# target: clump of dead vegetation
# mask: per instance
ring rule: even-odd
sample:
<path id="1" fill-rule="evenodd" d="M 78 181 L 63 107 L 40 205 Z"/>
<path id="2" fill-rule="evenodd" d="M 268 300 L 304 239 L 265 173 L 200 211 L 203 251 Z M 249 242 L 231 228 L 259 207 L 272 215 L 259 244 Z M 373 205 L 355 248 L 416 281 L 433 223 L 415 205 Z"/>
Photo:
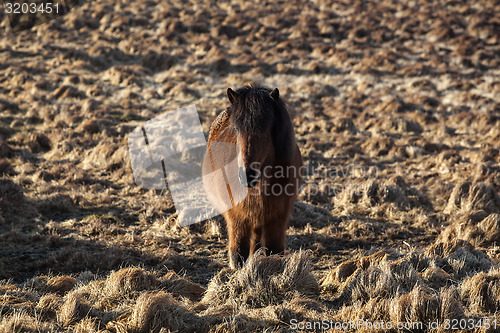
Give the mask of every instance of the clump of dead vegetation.
<path id="1" fill-rule="evenodd" d="M 202 303 L 212 306 L 223 306 L 227 304 L 244 304 L 253 308 L 282 303 L 285 300 L 290 300 L 296 295 L 313 296 L 318 294 L 318 284 L 311 272 L 310 262 L 303 252 L 296 252 L 286 259 L 273 256 L 267 257 L 260 252 L 248 260 L 242 269 L 236 271 L 222 270 L 209 284 Z"/>
<path id="2" fill-rule="evenodd" d="M 20 186 L 10 179 L 4 178 L 0 178 L 0 226 L 7 223 L 21 222 L 28 218 L 32 218 L 37 215 L 37 211 L 25 196 L 22 187 Z"/>
<path id="3" fill-rule="evenodd" d="M 415 207 L 432 208 L 431 203 L 423 193 L 416 188 L 406 183 L 402 176 L 396 176 L 384 181 L 374 180 L 361 183 L 355 183 L 347 185 L 345 189 L 335 198 L 335 204 L 340 208 L 347 210 L 355 209 L 355 210 L 379 207 L 376 211 L 383 212 L 389 211 L 388 207 L 392 207 L 398 210 L 408 210 Z"/>
<path id="4" fill-rule="evenodd" d="M 492 186 L 487 184 L 481 183 L 462 182 L 462 183 L 456 185 L 452 192 L 444 212 L 448 213 L 461 212 L 467 212 L 483 210 L 489 213 L 500 212 L 500 198 L 496 189 Z"/>
<path id="5" fill-rule="evenodd" d="M 439 237 L 440 240 L 445 241 L 450 241 L 454 239 L 462 239 L 468 241 L 476 246 L 494 246 L 500 244 L 500 215 L 496 213 L 489 214 L 484 211 L 479 211 L 460 218 L 460 217 L 443 230 Z"/>
<path id="6" fill-rule="evenodd" d="M 20 331 L 34 327 L 49 331 L 57 327 L 93 332 L 105 328 L 112 332 L 159 332 L 165 328 L 172 331 L 195 332 L 223 331 L 229 328 L 240 331 L 251 331 L 265 327 L 271 323 L 277 326 L 280 320 L 292 313 L 285 308 L 291 306 L 307 312 L 309 308 L 321 309 L 325 307 L 319 302 L 319 287 L 316 279 L 311 273 L 311 263 L 302 251 L 283 257 L 267 256 L 260 252 L 237 271 L 225 269 L 212 279 L 207 289 L 171 271 L 159 278 L 156 273 L 137 267 L 127 267 L 111 273 L 106 278 L 90 277 L 86 274 L 78 276 L 39 276 L 29 281 L 29 292 L 23 292 L 14 285 L 3 285 L 1 289 L 2 301 L 3 327 Z M 268 318 L 260 321 L 255 319 L 263 316 Z M 31 318 L 37 312 L 39 317 Z"/>
<path id="7" fill-rule="evenodd" d="M 500 306 L 500 272 L 498 267 L 488 272 L 481 272 L 469 278 L 462 283 L 460 291 L 460 295 L 466 307 L 471 310 L 479 314 L 490 313 L 495 314 L 498 310 Z"/>
<path id="8" fill-rule="evenodd" d="M 167 290 L 174 295 L 186 298 L 192 301 L 200 301 L 207 289 L 202 286 L 193 282 L 186 278 L 180 276 L 173 271 L 168 271 L 164 276 L 159 279 L 162 287 Z"/>
<path id="9" fill-rule="evenodd" d="M 189 332 L 206 331 L 208 322 L 204 320 L 194 313 L 189 311 L 173 298 L 170 294 L 161 291 L 159 292 L 151 292 L 143 293 L 137 300 L 134 306 L 128 323 L 128 327 L 131 332 L 143 333 L 152 332 L 158 332 L 163 328 L 167 328 L 173 331 L 178 330 L 185 332 Z"/>
<path id="10" fill-rule="evenodd" d="M 473 318 L 480 316 L 491 316 L 495 314 L 499 294 L 498 283 L 498 270 L 484 252 L 476 249 L 468 242 L 460 240 L 432 245 L 425 252 L 415 251 L 404 254 L 394 251 L 382 250 L 356 260 L 346 261 L 330 271 L 321 281 L 322 297 L 340 306 L 340 310 L 334 316 L 340 320 L 370 319 L 397 322 L 421 322 L 425 324 L 435 320 Z"/>
<path id="11" fill-rule="evenodd" d="M 78 276 L 41 276 L 31 280 L 29 288 L 22 289 L 14 285 L 4 284 L 0 287 L 1 313 L 3 317 L 0 328 L 21 332 L 36 327 L 43 332 L 55 331 L 59 327 L 76 331 L 91 332 L 106 329 L 111 332 L 161 332 L 165 330 L 189 332 L 213 332 L 230 331 L 251 332 L 265 328 L 286 329 L 291 320 L 320 320 L 326 316 L 339 321 L 378 320 L 397 322 L 423 322 L 422 330 L 427 330 L 428 323 L 435 320 L 471 318 L 493 318 L 500 304 L 500 276 L 498 266 L 483 252 L 466 241 L 439 242 L 422 251 L 399 252 L 395 250 L 380 250 L 356 259 L 348 260 L 325 272 L 319 284 L 309 258 L 301 251 L 282 256 L 266 256 L 259 252 L 237 270 L 224 269 L 211 279 L 207 289 L 173 272 L 158 277 L 156 273 L 137 267 L 129 267 L 113 272 L 104 278 L 85 274 Z"/>
<path id="12" fill-rule="evenodd" d="M 448 242 L 457 239 L 467 240 L 474 245 L 486 247 L 491 246 L 496 246 L 500 241 L 500 201 L 500 197 L 494 187 L 488 184 L 480 183 L 463 182 L 456 185 L 451 194 L 444 212 L 449 213 L 449 225 L 443 230 L 439 236 L 439 241 Z"/>
<path id="13" fill-rule="evenodd" d="M 153 289 L 159 285 L 159 283 L 155 275 L 143 269 L 135 267 L 129 267 L 111 273 L 106 279 L 103 290 L 104 294 L 113 297 L 118 297 L 129 294 L 129 293 L 144 290 L 148 290 Z"/>
<path id="14" fill-rule="evenodd" d="M 422 327 L 415 329 L 423 331 L 430 329 L 427 325 L 434 320 L 473 318 L 494 318 L 500 303 L 500 275 L 498 266 L 485 254 L 467 241 L 438 242 L 423 251 L 380 250 L 356 259 L 348 260 L 325 272 L 319 283 L 309 258 L 301 251 L 282 256 L 266 256 L 259 252 L 237 270 L 224 269 L 211 279 L 207 289 L 173 272 L 158 277 L 156 273 L 137 267 L 124 268 L 102 277 L 86 274 L 75 276 L 41 276 L 31 280 L 29 289 L 6 283 L 0 286 L 1 315 L 0 330 L 7 332 L 18 332 L 33 330 L 49 332 L 65 329 L 82 332 L 95 332 L 105 329 L 110 332 L 157 332 L 172 331 L 195 332 L 220 332 L 227 331 L 252 332 L 268 328 L 287 330 L 292 319 L 300 321 L 320 321 L 326 317 L 343 322 L 362 320 L 398 323 L 422 322 Z M 369 332 L 370 328 L 360 327 L 361 331 Z"/>
<path id="15" fill-rule="evenodd" d="M 36 328 L 43 332 L 55 331 L 57 327 L 84 332 L 92 332 L 107 328 L 113 332 L 159 332 L 162 327 L 185 331 L 189 325 L 193 333 L 198 326 L 201 330 L 206 322 L 199 319 L 197 314 L 187 309 L 193 305 L 189 298 L 200 299 L 205 289 L 201 286 L 179 276 L 173 272 L 169 272 L 164 276 L 158 278 L 156 274 L 139 267 L 127 267 L 111 273 L 105 278 L 84 274 L 76 276 L 39 276 L 26 283 L 23 289 L 14 285 L 6 284 L 0 286 L 0 312 L 3 318 L 0 328 L 10 332 L 19 332 Z"/>
<path id="16" fill-rule="evenodd" d="M 24 312 L 18 312 L 12 315 L 3 317 L 0 321 L 0 333 L 25 332 L 37 332 L 46 333 L 53 332 L 57 330 L 57 326 L 50 323 L 44 322 Z"/>

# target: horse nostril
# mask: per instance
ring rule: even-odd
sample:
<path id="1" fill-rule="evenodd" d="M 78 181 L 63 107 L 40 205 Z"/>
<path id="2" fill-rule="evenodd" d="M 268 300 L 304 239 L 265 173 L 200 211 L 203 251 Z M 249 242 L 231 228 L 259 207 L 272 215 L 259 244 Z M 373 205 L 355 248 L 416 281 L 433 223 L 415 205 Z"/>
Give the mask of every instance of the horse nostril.
<path id="1" fill-rule="evenodd" d="M 238 171 L 238 178 L 240 182 L 240 184 L 244 186 L 248 186 L 247 177 L 245 170 L 244 171 L 243 167 L 240 167 Z"/>
<path id="2" fill-rule="evenodd" d="M 247 186 L 252 188 L 256 186 L 256 180 L 257 182 L 256 175 L 256 171 L 252 169 L 251 169 L 246 172 L 246 178 Z"/>
<path id="3" fill-rule="evenodd" d="M 254 188 L 257 184 L 257 174 L 255 170 L 251 169 L 250 168 L 247 172 L 243 167 L 240 167 L 238 171 L 238 178 L 240 182 L 241 185 L 251 188 Z"/>

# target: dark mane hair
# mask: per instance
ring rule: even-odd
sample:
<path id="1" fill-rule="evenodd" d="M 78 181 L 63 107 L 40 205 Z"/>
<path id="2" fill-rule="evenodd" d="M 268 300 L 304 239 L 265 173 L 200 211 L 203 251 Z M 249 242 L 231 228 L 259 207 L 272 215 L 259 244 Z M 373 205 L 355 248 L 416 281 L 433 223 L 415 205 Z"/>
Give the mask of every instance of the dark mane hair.
<path id="1" fill-rule="evenodd" d="M 256 134 L 267 130 L 274 123 L 275 117 L 275 108 L 284 108 L 286 109 L 284 104 L 281 100 L 277 101 L 273 100 L 270 95 L 271 89 L 256 84 L 252 84 L 242 87 L 236 91 L 237 97 L 236 101 L 228 108 L 231 118 L 232 124 L 237 131 L 243 133 Z"/>
<path id="2" fill-rule="evenodd" d="M 295 145 L 294 133 L 292 123 L 285 104 L 278 96 L 276 100 L 271 97 L 271 89 L 255 84 L 251 84 L 243 87 L 232 93 L 236 96 L 227 110 L 230 116 L 231 125 L 240 133 L 244 135 L 263 133 L 270 130 L 275 150 L 275 155 L 279 160 L 288 161 L 292 156 L 293 152 L 292 150 Z"/>

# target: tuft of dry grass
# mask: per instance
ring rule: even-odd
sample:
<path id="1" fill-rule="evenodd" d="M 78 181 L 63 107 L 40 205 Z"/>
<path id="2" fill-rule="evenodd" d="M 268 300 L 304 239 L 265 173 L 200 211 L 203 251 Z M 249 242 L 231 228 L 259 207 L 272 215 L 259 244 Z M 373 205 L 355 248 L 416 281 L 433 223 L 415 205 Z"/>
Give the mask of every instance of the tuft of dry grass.
<path id="1" fill-rule="evenodd" d="M 50 323 L 41 321 L 34 317 L 24 312 L 17 312 L 9 316 L 5 316 L 0 319 L 0 333 L 19 333 L 30 332 L 51 333 L 57 330 L 56 326 Z"/>
<path id="2" fill-rule="evenodd" d="M 315 297 L 318 293 L 319 287 L 315 278 L 311 273 L 311 264 L 304 252 L 300 251 L 286 257 L 270 256 L 265 256 L 262 251 L 258 251 L 254 256 L 250 257 L 241 269 L 234 271 L 225 269 L 212 279 L 208 286 L 207 291 L 201 302 L 211 306 L 222 306 L 226 304 L 236 304 L 247 305 L 253 308 L 276 304 L 289 300 L 298 295 L 309 297 Z"/>
<path id="3" fill-rule="evenodd" d="M 64 302 L 59 309 L 57 313 L 57 320 L 62 326 L 66 327 L 70 325 L 74 324 L 78 322 L 89 314 L 91 310 L 91 307 L 85 303 L 83 294 L 76 292 L 69 292 L 65 297 Z"/>
<path id="4" fill-rule="evenodd" d="M 34 133 L 29 136 L 26 141 L 28 141 L 26 143 L 30 149 L 33 153 L 43 152 L 47 151 L 51 149 L 51 144 L 50 140 L 47 136 L 47 135 L 40 133 Z"/>
<path id="5" fill-rule="evenodd" d="M 54 215 L 68 213 L 74 211 L 75 207 L 73 200 L 70 196 L 61 194 L 52 194 L 40 199 L 37 203 L 37 209 L 39 213 L 46 215 Z"/>
<path id="6" fill-rule="evenodd" d="M 103 292 L 110 297 L 117 297 L 124 296 L 130 293 L 145 290 L 150 290 L 156 288 L 159 284 L 159 282 L 154 274 L 149 272 L 142 268 L 136 267 L 127 267 L 111 273 L 106 280 L 105 283 Z"/>
<path id="7" fill-rule="evenodd" d="M 342 264 L 328 273 L 323 279 L 321 283 L 323 294 L 326 298 L 336 303 L 345 304 L 352 304 L 359 301 L 364 302 L 370 299 L 379 298 L 391 298 L 397 296 L 401 293 L 406 293 L 418 286 L 423 286 L 424 284 L 415 267 L 411 262 L 412 256 L 396 258 L 385 251 L 378 251 L 372 255 L 360 259 L 356 261 L 351 261 Z"/>
<path id="8" fill-rule="evenodd" d="M 58 295 L 53 293 L 49 293 L 41 297 L 36 305 L 35 309 L 40 310 L 42 318 L 49 319 L 53 319 L 57 317 L 57 313 L 59 309 L 64 302 L 62 298 Z"/>
<path id="9" fill-rule="evenodd" d="M 461 296 L 466 305 L 469 309 L 478 313 L 488 313 L 495 314 L 500 307 L 500 270 L 497 268 L 488 272 L 481 272 L 463 281 L 460 286 L 460 290 Z"/>
<path id="10" fill-rule="evenodd" d="M 500 243 L 500 215 L 496 213 L 489 214 L 484 211 L 480 211 L 468 215 L 464 218 L 459 218 L 443 230 L 439 236 L 439 240 L 445 242 L 449 242 L 456 239 L 466 240 L 476 246 L 490 246 Z"/>
<path id="11" fill-rule="evenodd" d="M 404 323 L 420 323 L 424 326 L 411 328 L 410 331 L 429 331 L 428 323 L 437 320 L 467 318 L 485 314 L 490 316 L 494 314 L 493 309 L 498 308 L 497 302 L 499 290 L 498 283 L 498 270 L 488 271 L 492 262 L 486 262 L 484 257 L 468 243 L 463 240 L 451 243 L 440 243 L 429 248 L 425 253 L 411 252 L 405 255 L 380 251 L 363 258 L 342 263 L 326 274 L 321 282 L 322 290 L 321 295 L 323 299 L 332 301 L 340 308 L 333 316 L 339 320 L 345 321 L 361 319 L 379 320 Z M 361 327 L 361 331 L 371 332 L 369 328 Z"/>
<path id="12" fill-rule="evenodd" d="M 457 281 L 474 274 L 480 272 L 488 271 L 493 265 L 491 259 L 482 251 L 474 248 L 474 246 L 468 242 L 463 240 L 454 240 L 456 241 L 441 243 L 436 243 L 428 248 L 425 253 L 428 257 L 433 259 L 436 265 L 442 268 L 449 273 L 453 275 L 453 279 Z"/>
<path id="13" fill-rule="evenodd" d="M 74 288 L 77 282 L 77 279 L 71 276 L 66 275 L 56 276 L 45 275 L 41 275 L 33 278 L 26 282 L 25 285 L 39 292 L 43 292 L 56 293 L 62 296 L 63 295 Z"/>
<path id="14" fill-rule="evenodd" d="M 189 299 L 193 301 L 200 301 L 207 289 L 198 284 L 194 283 L 187 279 L 179 276 L 178 274 L 173 271 L 170 271 L 162 277 L 159 281 L 161 282 L 161 286 L 165 288 L 174 295 L 178 295 Z"/>
<path id="15" fill-rule="evenodd" d="M 134 306 L 132 314 L 129 319 L 129 328 L 131 332 L 143 333 L 152 332 L 160 332 L 161 328 L 166 328 L 172 331 L 179 330 L 186 332 L 204 331 L 205 322 L 192 313 L 183 308 L 171 295 L 162 291 L 157 292 L 145 292 L 138 298 Z"/>
<path id="16" fill-rule="evenodd" d="M 97 324 L 97 319 L 88 317 L 86 317 L 79 321 L 73 326 L 72 331 L 76 333 L 95 333 L 99 332 L 98 323 Z"/>
<path id="17" fill-rule="evenodd" d="M 10 179 L 4 178 L 0 178 L 0 216 L 2 217 L 0 220 L 0 224 L 18 222 L 28 218 L 34 217 L 36 215 L 36 211 L 32 205 L 27 201 L 23 191 L 23 188 Z"/>
<path id="18" fill-rule="evenodd" d="M 438 290 L 443 287 L 449 284 L 453 277 L 452 275 L 448 273 L 440 267 L 433 266 L 429 266 L 426 270 L 421 273 L 421 276 L 426 283 L 432 288 Z"/>
<path id="19" fill-rule="evenodd" d="M 344 190 L 335 198 L 335 205 L 344 210 L 342 211 L 352 211 L 363 212 L 371 210 L 382 216 L 390 216 L 390 209 L 387 208 L 393 206 L 397 211 L 406 211 L 413 208 L 419 208 L 428 209 L 432 207 L 427 197 L 417 189 L 406 184 L 402 177 L 398 176 L 382 182 L 377 180 L 365 182 L 361 184 L 356 183 L 348 184 Z"/>
<path id="20" fill-rule="evenodd" d="M 496 189 L 492 186 L 487 184 L 481 183 L 462 182 L 455 186 L 451 194 L 446 207 L 444 210 L 445 213 L 453 213 L 457 211 L 467 212 L 483 210 L 489 213 L 495 213 L 500 211 L 500 198 Z"/>
<path id="21" fill-rule="evenodd" d="M 75 285 L 76 285 L 77 281 L 74 277 L 68 276 L 56 276 L 58 277 L 53 277 L 48 280 L 47 283 L 47 289 L 51 292 L 57 293 L 61 295 L 62 295 L 71 290 L 72 290 Z"/>
<path id="22" fill-rule="evenodd" d="M 388 313 L 393 322 L 404 322 L 416 323 L 421 322 L 425 323 L 432 319 L 440 318 L 440 303 L 438 297 L 430 293 L 423 286 L 417 286 L 409 292 L 401 295 L 393 300 L 391 309 L 393 310 Z"/>

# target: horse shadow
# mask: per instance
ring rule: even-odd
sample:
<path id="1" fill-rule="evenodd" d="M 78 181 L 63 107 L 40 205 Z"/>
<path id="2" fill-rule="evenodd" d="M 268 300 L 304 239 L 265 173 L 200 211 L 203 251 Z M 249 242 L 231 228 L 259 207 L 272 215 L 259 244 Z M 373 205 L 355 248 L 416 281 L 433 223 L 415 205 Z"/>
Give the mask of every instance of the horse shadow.
<path id="1" fill-rule="evenodd" d="M 224 266 L 209 255 L 201 258 L 193 251 L 186 251 L 186 247 L 173 235 L 162 236 L 162 241 L 148 250 L 147 241 L 139 232 L 133 233 L 140 217 L 132 217 L 119 206 L 113 204 L 90 208 L 69 205 L 70 198 L 62 194 L 54 196 L 51 200 L 30 198 L 24 195 L 21 188 L 11 181 L 5 180 L 0 183 L 0 280 L 9 280 L 15 283 L 22 283 L 36 276 L 46 274 L 68 274 L 75 275 L 89 271 L 95 274 L 107 274 L 111 271 L 131 266 L 139 266 L 157 271 L 161 275 L 171 270 L 185 273 L 198 283 L 207 284 L 213 272 Z M 198 237 L 197 245 L 204 246 L 203 239 Z"/>

